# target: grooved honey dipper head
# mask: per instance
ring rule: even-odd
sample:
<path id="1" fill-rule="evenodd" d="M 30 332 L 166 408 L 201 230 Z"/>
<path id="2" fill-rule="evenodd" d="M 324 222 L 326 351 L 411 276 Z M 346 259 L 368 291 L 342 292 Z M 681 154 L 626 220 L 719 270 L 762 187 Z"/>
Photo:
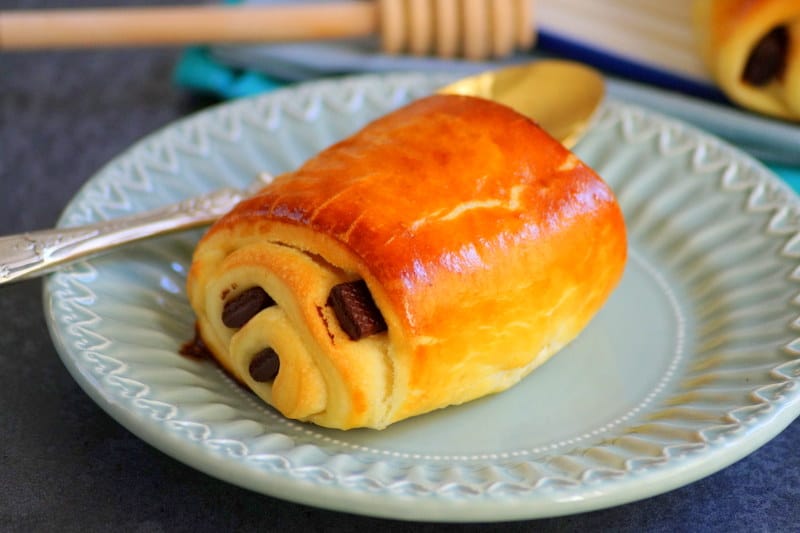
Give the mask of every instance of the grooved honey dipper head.
<path id="1" fill-rule="evenodd" d="M 408 53 L 419 56 L 430 55 L 446 58 L 458 56 L 473 60 L 507 56 L 517 49 L 528 49 L 534 44 L 535 33 L 531 0 L 378 0 L 382 50 L 389 54 Z"/>

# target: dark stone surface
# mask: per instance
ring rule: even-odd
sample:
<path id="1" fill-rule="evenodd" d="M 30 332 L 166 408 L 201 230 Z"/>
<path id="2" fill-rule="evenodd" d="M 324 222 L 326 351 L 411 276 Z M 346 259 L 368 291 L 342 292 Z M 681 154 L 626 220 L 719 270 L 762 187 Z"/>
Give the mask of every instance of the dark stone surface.
<path id="1" fill-rule="evenodd" d="M 98 408 L 71 378 L 61 363 L 46 330 L 41 300 L 41 281 L 28 281 L 0 288 L 0 531 L 99 531 L 132 532 L 155 531 L 407 531 L 410 524 L 320 510 L 257 494 L 206 476 L 165 455 L 135 437 Z M 104 164 L 141 137 L 202 105 L 174 88 L 170 80 L 177 50 L 0 53 L 0 230 L 2 234 L 49 227 L 79 187 Z M 800 521 L 800 421 L 796 421 L 779 436 L 743 460 L 714 475 L 675 491 L 628 505 L 580 515 L 534 521 L 484 525 L 450 525 L 412 524 L 418 531 L 569 531 L 573 530 L 656 531 L 797 531 Z M 0 10 L 75 4 L 68 2 L 0 2 Z"/>

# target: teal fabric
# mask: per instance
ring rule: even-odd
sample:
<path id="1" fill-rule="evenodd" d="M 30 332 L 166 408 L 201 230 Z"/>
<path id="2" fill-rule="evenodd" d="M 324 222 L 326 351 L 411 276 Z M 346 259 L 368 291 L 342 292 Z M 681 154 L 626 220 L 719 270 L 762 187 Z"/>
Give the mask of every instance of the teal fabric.
<path id="1" fill-rule="evenodd" d="M 800 167 L 790 167 L 782 165 L 768 164 L 767 166 L 791 186 L 796 192 L 800 193 Z"/>
<path id="2" fill-rule="evenodd" d="M 211 94 L 224 99 L 232 99 L 267 92 L 284 84 L 254 71 L 233 69 L 220 64 L 211 59 L 206 48 L 196 47 L 185 51 L 174 72 L 174 80 L 178 86 L 192 90 Z"/>

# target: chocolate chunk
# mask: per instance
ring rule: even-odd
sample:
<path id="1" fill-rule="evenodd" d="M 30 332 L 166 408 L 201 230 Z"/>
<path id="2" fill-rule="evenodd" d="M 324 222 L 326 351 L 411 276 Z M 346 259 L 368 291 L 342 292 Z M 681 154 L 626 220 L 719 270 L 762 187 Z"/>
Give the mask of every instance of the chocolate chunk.
<path id="1" fill-rule="evenodd" d="M 252 287 L 242 292 L 227 302 L 224 306 L 222 314 L 222 321 L 227 327 L 234 328 L 239 328 L 246 324 L 252 317 L 262 310 L 275 304 L 274 300 L 260 287 Z"/>
<path id="2" fill-rule="evenodd" d="M 788 31 L 785 26 L 778 26 L 765 35 L 753 48 L 747 61 L 742 76 L 742 81 L 755 86 L 764 86 L 774 79 L 782 76 L 785 69 L 788 54 L 789 38 Z"/>
<path id="3" fill-rule="evenodd" d="M 370 293 L 366 284 L 362 279 L 357 281 L 342 283 L 332 288 L 327 301 L 327 305 L 331 306 L 341 327 L 353 341 L 363 337 L 375 334 L 386 330 L 387 326 Z"/>
<path id="4" fill-rule="evenodd" d="M 280 362 L 278 354 L 271 348 L 266 348 L 254 356 L 249 365 L 249 372 L 251 377 L 258 382 L 268 382 L 274 380 L 278 373 L 280 368 Z"/>

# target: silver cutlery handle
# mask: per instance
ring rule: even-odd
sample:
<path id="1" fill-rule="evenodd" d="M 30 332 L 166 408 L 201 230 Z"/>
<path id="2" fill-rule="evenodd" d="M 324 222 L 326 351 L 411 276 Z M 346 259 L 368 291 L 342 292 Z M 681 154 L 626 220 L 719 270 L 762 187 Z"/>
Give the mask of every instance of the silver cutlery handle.
<path id="1" fill-rule="evenodd" d="M 245 192 L 232 188 L 224 188 L 205 195 L 188 199 L 175 204 L 142 213 L 78 227 L 50 229 L 0 237 L 0 285 L 36 276 L 45 273 L 54 267 L 127 243 L 150 237 L 209 224 L 228 211 L 245 196 Z"/>

